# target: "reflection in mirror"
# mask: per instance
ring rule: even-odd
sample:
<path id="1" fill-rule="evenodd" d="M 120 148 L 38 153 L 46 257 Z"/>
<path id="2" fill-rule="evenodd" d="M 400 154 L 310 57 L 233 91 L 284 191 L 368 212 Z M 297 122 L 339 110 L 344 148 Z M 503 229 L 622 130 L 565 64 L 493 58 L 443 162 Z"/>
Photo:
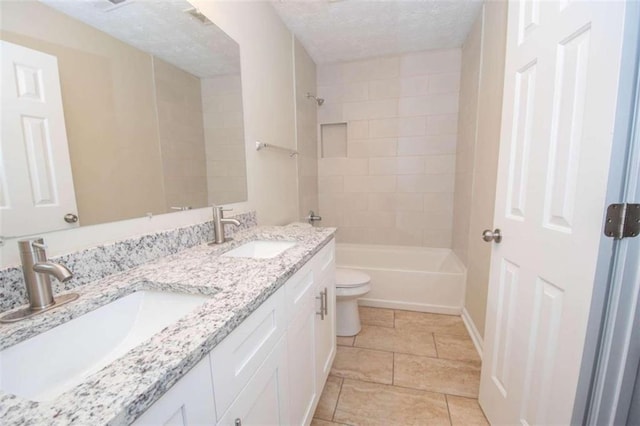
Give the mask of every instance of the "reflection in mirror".
<path id="1" fill-rule="evenodd" d="M 189 208 L 243 201 L 247 199 L 241 83 L 238 45 L 184 0 L 95 0 L 73 1 L 47 0 L 2 1 L 0 33 L 2 44 L 2 142 L 0 150 L 0 236 L 11 237 L 121 220 Z"/>

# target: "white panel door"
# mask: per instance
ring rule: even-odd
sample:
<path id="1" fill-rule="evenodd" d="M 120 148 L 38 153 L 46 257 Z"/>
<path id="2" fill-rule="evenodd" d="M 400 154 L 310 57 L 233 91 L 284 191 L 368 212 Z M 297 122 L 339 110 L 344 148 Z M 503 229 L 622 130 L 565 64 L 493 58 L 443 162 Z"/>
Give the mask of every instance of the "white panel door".
<path id="1" fill-rule="evenodd" d="M 69 213 L 77 215 L 77 210 L 70 163 L 58 70 L 57 57 L 0 40 L 2 61 L 1 76 L 2 126 L 0 148 L 0 236 L 17 236 L 77 227 L 80 223 L 67 223 L 63 217 Z"/>
<path id="2" fill-rule="evenodd" d="M 616 96 L 623 32 L 624 2 L 516 1 L 509 4 L 503 113 L 494 227 L 502 229 L 503 242 L 493 245 L 480 395 L 480 402 L 492 424 L 569 424 L 575 397 L 591 299 L 603 214 L 616 105 Z"/>

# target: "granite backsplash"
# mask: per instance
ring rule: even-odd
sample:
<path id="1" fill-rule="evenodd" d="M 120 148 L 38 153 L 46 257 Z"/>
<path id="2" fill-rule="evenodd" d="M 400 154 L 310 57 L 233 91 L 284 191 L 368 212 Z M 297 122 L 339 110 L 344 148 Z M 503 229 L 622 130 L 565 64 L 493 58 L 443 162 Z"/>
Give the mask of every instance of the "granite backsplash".
<path id="1" fill-rule="evenodd" d="M 70 290 L 113 274 L 125 271 L 145 263 L 213 240 L 213 223 L 209 221 L 184 227 L 143 235 L 93 247 L 64 255 L 49 258 L 49 260 L 63 264 L 73 272 L 74 278 L 64 283 L 52 279 L 54 294 Z M 0 313 L 27 303 L 27 298 L 21 266 L 0 269 Z M 225 225 L 225 235 L 229 237 L 239 231 L 257 226 L 256 213 L 252 212 L 230 216 L 240 221 L 240 226 Z"/>

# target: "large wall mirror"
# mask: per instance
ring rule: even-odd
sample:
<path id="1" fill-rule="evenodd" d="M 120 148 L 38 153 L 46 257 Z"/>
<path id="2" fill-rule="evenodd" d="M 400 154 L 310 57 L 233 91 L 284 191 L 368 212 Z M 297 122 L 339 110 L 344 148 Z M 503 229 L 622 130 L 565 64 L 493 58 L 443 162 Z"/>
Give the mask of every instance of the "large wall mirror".
<path id="1" fill-rule="evenodd" d="M 247 199 L 242 96 L 238 45 L 185 0 L 80 0 L 3 1 L 1 5 L 0 38 L 2 42 L 2 141 L 0 147 L 0 236 L 12 237 L 165 213 L 177 210 L 243 201 Z"/>

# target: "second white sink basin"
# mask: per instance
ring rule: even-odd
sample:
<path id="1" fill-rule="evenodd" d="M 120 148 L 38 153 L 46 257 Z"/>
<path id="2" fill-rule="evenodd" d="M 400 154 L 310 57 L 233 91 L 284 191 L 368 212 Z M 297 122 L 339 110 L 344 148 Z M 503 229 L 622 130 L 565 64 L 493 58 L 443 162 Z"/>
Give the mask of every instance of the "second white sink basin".
<path id="1" fill-rule="evenodd" d="M 48 401 L 71 389 L 124 354 L 207 301 L 208 297 L 151 291 L 139 291 L 126 296 L 0 352 L 0 390 L 33 401 Z"/>
<path id="2" fill-rule="evenodd" d="M 244 244 L 223 254 L 222 256 L 231 257 L 256 258 L 273 258 L 290 248 L 296 245 L 296 242 L 292 241 L 255 240 Z"/>

